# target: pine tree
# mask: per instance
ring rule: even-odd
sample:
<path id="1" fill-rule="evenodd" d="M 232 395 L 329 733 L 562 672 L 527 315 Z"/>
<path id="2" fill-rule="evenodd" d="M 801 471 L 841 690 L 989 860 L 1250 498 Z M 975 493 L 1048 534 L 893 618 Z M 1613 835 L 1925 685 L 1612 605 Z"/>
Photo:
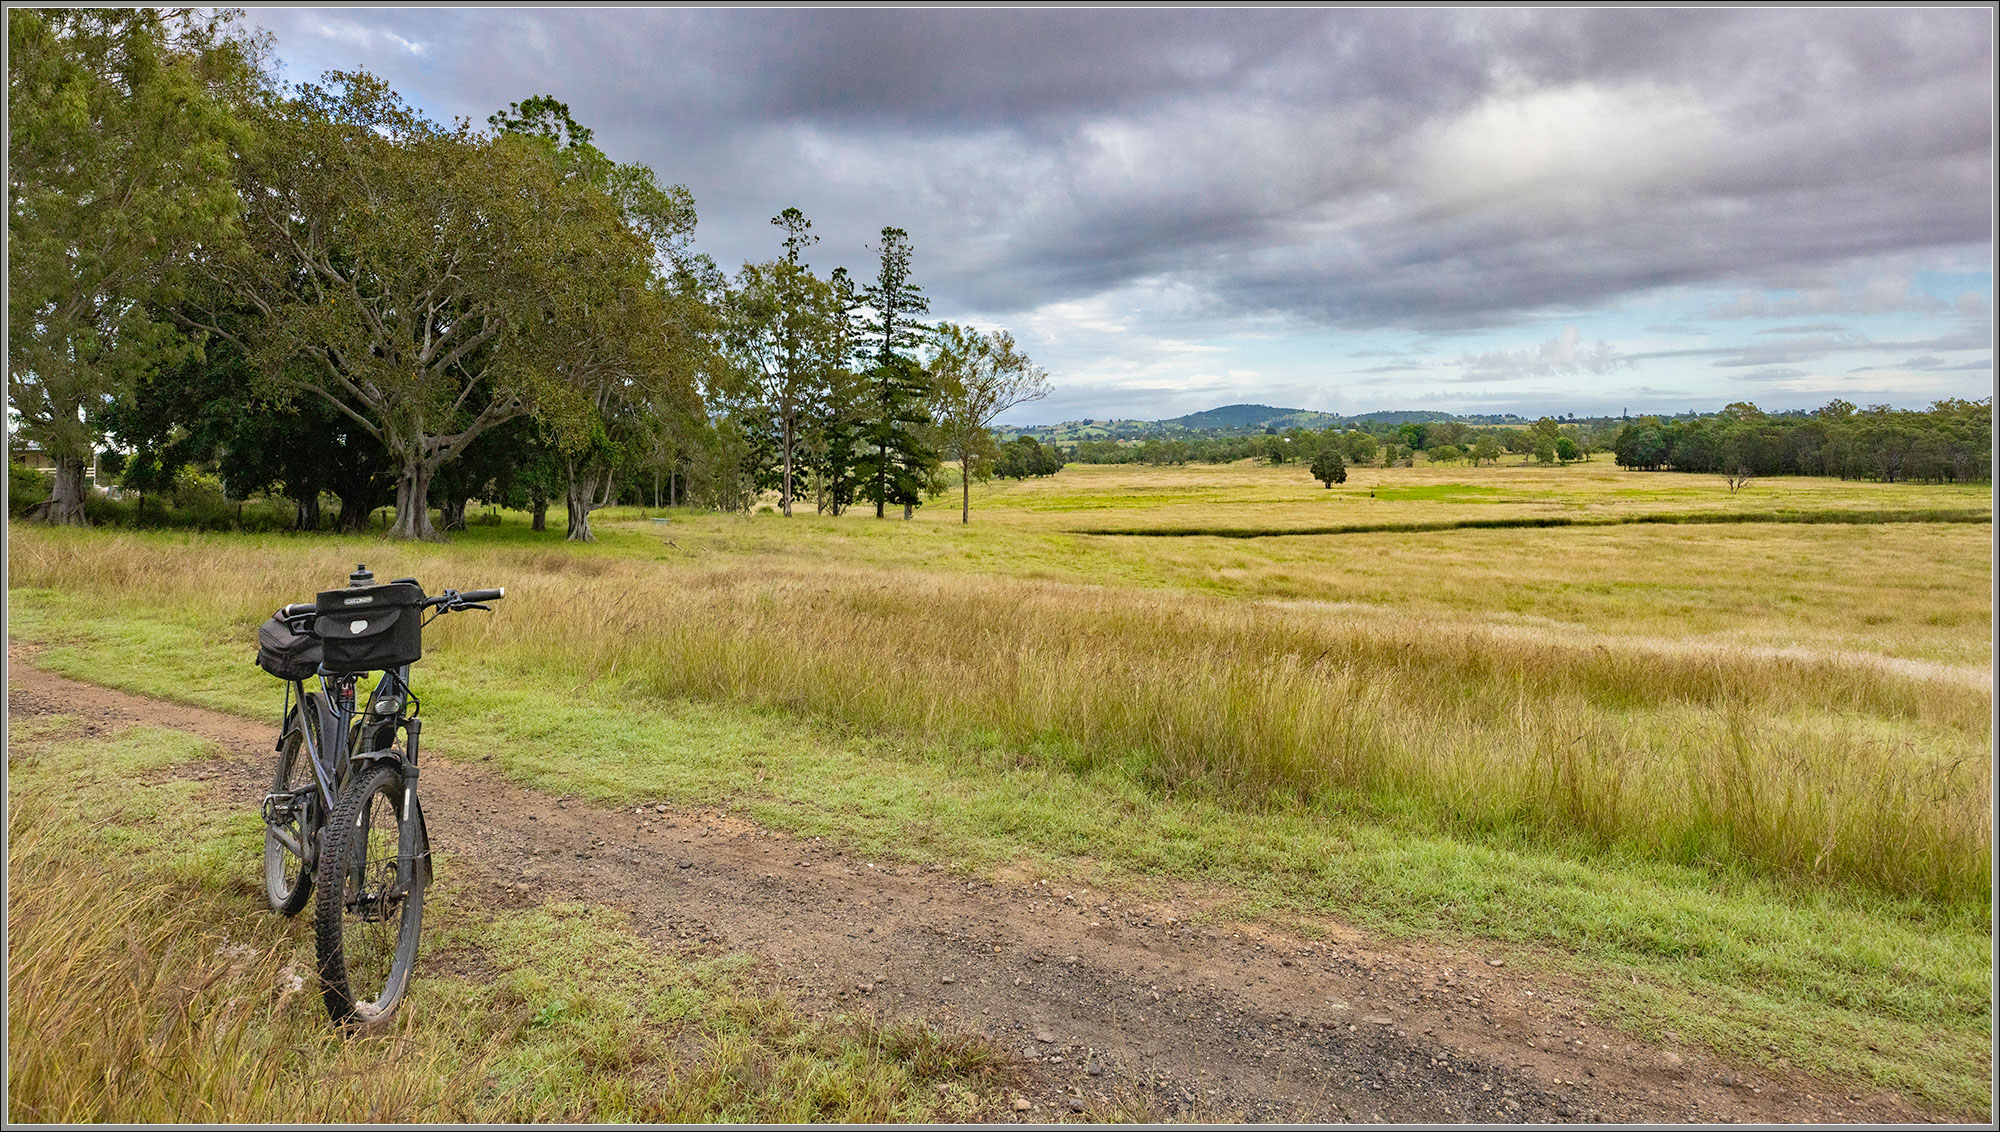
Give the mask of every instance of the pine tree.
<path id="1" fill-rule="evenodd" d="M 909 278 L 912 251 L 906 231 L 887 226 L 881 231 L 880 266 L 877 281 L 863 290 L 864 297 L 873 314 L 866 327 L 872 363 L 863 374 L 867 390 L 862 439 L 867 449 L 856 462 L 857 477 L 862 482 L 862 496 L 874 502 L 878 519 L 884 516 L 887 504 L 902 504 L 906 519 L 922 499 L 922 488 L 939 455 L 924 436 L 932 419 L 925 406 L 929 395 L 928 373 L 903 351 L 917 348 L 927 328 L 917 319 L 928 311 L 928 301 Z"/>

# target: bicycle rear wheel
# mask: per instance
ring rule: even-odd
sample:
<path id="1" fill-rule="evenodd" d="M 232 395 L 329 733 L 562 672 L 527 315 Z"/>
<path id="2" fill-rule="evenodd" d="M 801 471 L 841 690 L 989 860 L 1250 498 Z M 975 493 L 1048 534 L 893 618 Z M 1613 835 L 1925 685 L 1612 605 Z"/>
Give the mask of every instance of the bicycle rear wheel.
<path id="1" fill-rule="evenodd" d="M 265 803 L 266 838 L 264 868 L 268 900 L 273 910 L 290 917 L 303 910 L 311 898 L 321 806 L 305 742 L 305 714 L 295 709 L 288 719 L 279 749 L 271 795 Z"/>
<path id="2" fill-rule="evenodd" d="M 427 871 L 420 815 L 404 812 L 404 777 L 398 765 L 379 765 L 358 774 L 341 793 L 327 827 L 320 858 L 315 919 L 319 966 L 325 1004 L 334 1021 L 364 1026 L 390 1015 L 407 989 L 417 950 Z M 419 858 L 400 871 L 397 860 L 404 821 L 417 823 L 413 843 Z M 410 876 L 407 884 L 399 879 L 399 871 Z"/>

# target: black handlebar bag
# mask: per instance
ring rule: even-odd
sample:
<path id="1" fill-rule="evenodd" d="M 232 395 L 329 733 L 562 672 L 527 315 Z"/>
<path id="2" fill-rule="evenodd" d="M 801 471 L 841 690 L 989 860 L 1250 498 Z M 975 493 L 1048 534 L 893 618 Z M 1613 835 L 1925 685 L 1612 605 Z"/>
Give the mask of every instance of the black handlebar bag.
<path id="1" fill-rule="evenodd" d="M 322 659 L 320 639 L 308 633 L 295 633 L 283 618 L 273 617 L 259 627 L 257 662 L 267 673 L 284 680 L 295 681 L 310 679 L 318 670 Z"/>
<path id="2" fill-rule="evenodd" d="M 317 596 L 315 630 L 322 647 L 322 663 L 327 672 L 347 674 L 390 669 L 417 661 L 421 655 L 421 614 L 425 596 L 420 587 L 405 582 L 320 592 Z"/>

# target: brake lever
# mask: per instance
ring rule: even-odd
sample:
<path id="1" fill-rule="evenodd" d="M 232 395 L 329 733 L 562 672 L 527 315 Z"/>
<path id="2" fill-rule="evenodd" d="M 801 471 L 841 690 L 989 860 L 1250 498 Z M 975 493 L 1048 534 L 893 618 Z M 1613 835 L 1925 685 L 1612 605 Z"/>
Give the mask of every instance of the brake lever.
<path id="1" fill-rule="evenodd" d="M 465 603 L 452 606 L 453 611 L 466 611 L 470 610 L 491 611 L 491 607 L 487 605 L 474 603 Z"/>

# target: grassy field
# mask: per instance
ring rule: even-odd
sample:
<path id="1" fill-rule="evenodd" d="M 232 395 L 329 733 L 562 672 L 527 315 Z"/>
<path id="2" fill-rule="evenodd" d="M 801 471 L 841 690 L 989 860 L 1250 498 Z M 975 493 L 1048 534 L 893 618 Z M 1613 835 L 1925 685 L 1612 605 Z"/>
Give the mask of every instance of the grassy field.
<path id="1" fill-rule="evenodd" d="M 202 805 L 197 782 L 172 774 L 212 755 L 202 740 L 168 728 L 135 728 L 85 740 L 79 720 L 15 717 L 9 738 L 9 1119 L 39 1122 L 687 1122 L 921 1121 L 968 1118 L 998 1109 L 1004 1059 L 986 1043 L 868 1017 L 812 1020 L 744 975 L 744 957 L 676 954 L 640 940 L 613 911 L 567 904 L 502 915 L 446 891 L 425 920 L 427 967 L 394 1031 L 347 1041 L 329 1029 L 317 998 L 310 938 L 262 909 L 261 878 L 243 864 L 261 859 L 263 832 L 255 814 Z"/>
<path id="2" fill-rule="evenodd" d="M 44 646 L 39 662 L 74 676 L 252 715 L 270 711 L 271 682 L 247 663 L 255 625 L 274 606 L 336 583 L 355 560 L 434 585 L 508 585 L 500 614 L 441 622 L 421 671 L 442 754 L 492 752 L 522 781 L 611 801 L 673 799 L 728 804 L 770 825 L 969 870 L 1091 871 L 1101 884 L 1212 884 L 1243 914 L 1342 919 L 1388 933 L 1509 946 L 1524 962 L 1564 971 L 1597 990 L 1603 1017 L 1644 1035 L 1670 1030 L 1738 1057 L 1901 1090 L 1948 1113 L 1988 1112 L 1991 1008 L 1990 522 L 1908 522 L 1912 512 L 1991 512 L 1988 489 L 1772 479 L 1731 496 L 1716 478 L 1621 472 L 1601 461 L 1574 467 L 1363 469 L 1329 492 L 1294 468 L 1073 466 L 1051 479 L 981 488 L 967 529 L 943 506 L 904 521 L 615 512 L 596 518 L 601 544 L 572 547 L 509 514 L 442 547 L 392 546 L 367 538 L 13 530 L 9 634 Z M 1892 521 L 1389 530 L 1335 535 L 1139 538 L 1079 530 L 1422 526 L 1470 519 L 1837 511 Z"/>

